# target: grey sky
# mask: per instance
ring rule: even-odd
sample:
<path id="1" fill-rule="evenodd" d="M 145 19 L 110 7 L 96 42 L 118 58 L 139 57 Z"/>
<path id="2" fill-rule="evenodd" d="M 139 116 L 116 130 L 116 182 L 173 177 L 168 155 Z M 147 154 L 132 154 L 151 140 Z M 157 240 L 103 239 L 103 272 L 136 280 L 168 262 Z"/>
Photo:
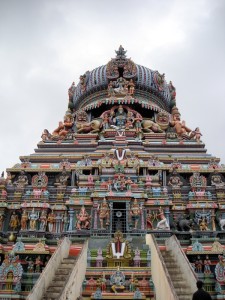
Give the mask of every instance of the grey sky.
<path id="1" fill-rule="evenodd" d="M 127 51 L 127 55 L 137 63 L 166 74 L 166 81 L 172 81 L 177 90 L 177 105 L 187 125 L 192 129 L 200 127 L 208 153 L 221 157 L 222 163 L 225 163 L 224 139 L 225 125 L 225 74 L 225 0 L 182 0 L 126 1 L 88 0 L 78 1 L 40 0 L 36 1 L 28 0 L 0 0 L 0 101 L 1 105 L 0 114 L 1 137 L 0 148 L 0 171 L 19 162 L 19 156 L 32 153 L 45 127 L 51 132 L 57 127 L 58 121 L 62 119 L 68 103 L 67 91 L 73 80 L 77 83 L 80 75 L 98 66 L 105 64 L 115 55 L 114 51 L 121 43 Z"/>

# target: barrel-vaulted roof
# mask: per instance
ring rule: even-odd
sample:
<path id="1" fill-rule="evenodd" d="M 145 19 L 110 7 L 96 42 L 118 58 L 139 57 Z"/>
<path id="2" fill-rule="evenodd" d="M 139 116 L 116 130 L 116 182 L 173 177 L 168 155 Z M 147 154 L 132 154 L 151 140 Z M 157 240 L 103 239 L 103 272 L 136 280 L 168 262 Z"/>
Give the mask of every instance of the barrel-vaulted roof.
<path id="1" fill-rule="evenodd" d="M 126 57 L 124 49 L 120 47 L 118 51 L 116 51 L 117 57 L 113 59 L 107 64 L 96 68 L 91 71 L 87 71 L 85 74 L 80 76 L 80 81 L 77 86 L 73 96 L 73 102 L 76 109 L 80 109 L 79 108 L 82 102 L 86 97 L 97 92 L 103 96 L 107 98 L 107 91 L 109 82 L 118 78 L 122 76 L 128 79 L 132 78 L 135 83 L 135 95 L 138 95 L 140 91 L 142 96 L 144 90 L 146 96 L 152 101 L 151 94 L 158 98 L 157 105 L 161 104 L 162 109 L 170 110 L 170 103 L 172 99 L 171 92 L 171 83 L 167 84 L 165 80 L 164 74 L 161 75 L 158 71 L 151 70 L 151 69 L 137 64 L 132 61 Z M 126 70 L 126 66 L 131 68 L 130 73 Z"/>

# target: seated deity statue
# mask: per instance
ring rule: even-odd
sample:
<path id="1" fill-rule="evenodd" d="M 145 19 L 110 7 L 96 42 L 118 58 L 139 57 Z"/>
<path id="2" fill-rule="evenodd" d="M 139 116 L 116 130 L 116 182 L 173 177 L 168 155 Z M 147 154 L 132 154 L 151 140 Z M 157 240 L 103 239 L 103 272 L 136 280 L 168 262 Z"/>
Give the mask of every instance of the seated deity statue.
<path id="1" fill-rule="evenodd" d="M 189 133 L 193 132 L 186 126 L 185 121 L 181 121 L 180 116 L 180 114 L 176 106 L 172 110 L 172 121 L 170 123 L 171 126 L 174 127 L 175 130 L 177 134 L 178 138 L 182 138 L 186 137 L 188 138 L 192 138 L 193 136 L 193 135 Z"/>
<path id="2" fill-rule="evenodd" d="M 105 197 L 103 201 L 98 207 L 98 211 L 99 215 L 100 225 L 101 229 L 105 229 L 104 226 L 104 221 L 105 219 L 105 224 L 107 228 L 109 226 L 110 218 L 110 209 L 108 203 L 107 204 Z"/>
<path id="3" fill-rule="evenodd" d="M 51 135 L 48 130 L 49 129 L 44 129 L 44 130 L 41 136 L 43 142 L 50 140 L 51 140 Z"/>
<path id="4" fill-rule="evenodd" d="M 73 116 L 70 114 L 66 115 L 65 114 L 64 120 L 62 123 L 60 120 L 58 127 L 53 131 L 52 135 L 53 139 L 56 138 L 60 139 L 64 139 L 69 132 L 72 128 L 74 122 L 73 121 Z"/>
<path id="5" fill-rule="evenodd" d="M 114 293 L 117 294 L 118 291 L 123 291 L 125 288 L 125 276 L 123 272 L 121 270 L 120 272 L 119 266 L 117 270 L 117 271 L 111 275 L 110 280 L 110 284 L 112 285 L 111 287 Z"/>
<path id="6" fill-rule="evenodd" d="M 182 187 L 181 186 L 183 185 L 183 183 L 178 175 L 176 171 L 175 170 L 169 180 L 168 185 L 172 187 L 173 189 L 177 189 Z"/>
<path id="7" fill-rule="evenodd" d="M 24 171 L 21 171 L 21 172 L 16 181 L 15 180 L 13 184 L 18 188 L 25 188 L 26 185 L 28 185 L 28 178 Z"/>
<path id="8" fill-rule="evenodd" d="M 63 172 L 56 177 L 56 183 L 55 181 L 54 185 L 60 188 L 63 188 L 67 186 L 68 185 L 68 181 L 69 177 L 70 177 L 68 173 L 64 170 Z"/>
<path id="9" fill-rule="evenodd" d="M 137 199 L 135 199 L 134 202 L 131 207 L 130 214 L 132 221 L 133 219 L 134 225 L 134 229 L 137 229 L 138 225 L 138 221 L 142 212 L 142 210 L 137 201 Z"/>
<path id="10" fill-rule="evenodd" d="M 209 230 L 207 222 L 207 220 L 204 216 L 199 222 L 199 227 L 201 231 L 205 231 Z"/>
<path id="11" fill-rule="evenodd" d="M 113 119 L 113 123 L 120 128 L 125 128 L 126 122 L 126 117 L 127 119 L 126 112 L 125 113 L 124 109 L 122 105 L 119 105 L 119 106 L 114 118 Z"/>
<path id="12" fill-rule="evenodd" d="M 91 218 L 87 212 L 84 206 L 82 206 L 80 210 L 79 214 L 76 215 L 77 219 L 76 226 L 75 224 L 76 229 L 80 230 L 83 229 L 90 229 L 90 222 Z"/>
<path id="13" fill-rule="evenodd" d="M 211 185 L 216 187 L 217 188 L 224 188 L 225 184 L 222 180 L 221 175 L 217 173 L 216 173 L 212 175 L 211 180 Z"/>

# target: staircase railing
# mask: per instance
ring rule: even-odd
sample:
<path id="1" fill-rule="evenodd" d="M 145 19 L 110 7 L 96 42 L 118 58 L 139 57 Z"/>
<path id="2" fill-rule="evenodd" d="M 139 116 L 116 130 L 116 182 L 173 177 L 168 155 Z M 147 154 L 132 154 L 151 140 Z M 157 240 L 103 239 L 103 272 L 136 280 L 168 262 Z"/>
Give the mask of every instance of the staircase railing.
<path id="1" fill-rule="evenodd" d="M 196 275 L 191 265 L 182 248 L 181 247 L 180 243 L 175 235 L 173 235 L 165 241 L 166 249 L 170 251 L 175 258 L 176 256 L 176 260 L 179 264 L 182 274 L 184 274 L 185 275 L 186 285 L 190 287 L 190 290 L 193 294 L 196 290 L 196 281 L 198 280 Z"/>
<path id="2" fill-rule="evenodd" d="M 49 261 L 47 265 L 41 274 L 39 278 L 30 293 L 26 299 L 29 300 L 39 300 L 43 299 L 43 297 L 46 291 L 53 279 L 55 275 L 56 271 L 64 258 L 68 257 L 71 243 L 68 237 L 65 237 L 52 256 Z"/>
<path id="3" fill-rule="evenodd" d="M 77 299 L 80 295 L 82 291 L 82 284 L 85 277 L 86 270 L 87 266 L 87 257 L 88 243 L 88 239 L 84 244 L 72 271 L 63 291 L 59 299 L 62 300 L 73 299 Z"/>
<path id="4" fill-rule="evenodd" d="M 151 262 L 151 270 L 153 282 L 155 287 L 156 295 L 156 300 L 160 300 L 164 299 L 169 300 L 179 300 L 179 299 L 176 293 L 172 282 L 164 261 L 161 253 L 156 241 L 154 237 L 154 235 L 148 234 L 146 236 L 146 244 L 150 245 L 152 261 Z"/>

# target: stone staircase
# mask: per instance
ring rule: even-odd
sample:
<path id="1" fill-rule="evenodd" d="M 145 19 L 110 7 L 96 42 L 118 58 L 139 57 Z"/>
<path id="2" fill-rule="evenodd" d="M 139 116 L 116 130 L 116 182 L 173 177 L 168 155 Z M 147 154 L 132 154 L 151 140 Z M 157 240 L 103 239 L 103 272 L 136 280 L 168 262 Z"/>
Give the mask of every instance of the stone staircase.
<path id="1" fill-rule="evenodd" d="M 47 300 L 60 299 L 60 295 L 61 295 L 68 280 L 70 276 L 72 270 L 76 262 L 77 258 L 75 257 L 69 256 L 68 258 L 64 258 L 56 272 L 54 277 L 47 290 L 45 294 L 44 295 L 43 300 Z"/>
<path id="2" fill-rule="evenodd" d="M 188 300 L 192 299 L 192 293 L 189 287 L 187 287 L 186 281 L 182 273 L 178 263 L 175 257 L 172 255 L 171 251 L 161 251 L 161 253 L 172 282 L 177 295 L 180 300 Z"/>

